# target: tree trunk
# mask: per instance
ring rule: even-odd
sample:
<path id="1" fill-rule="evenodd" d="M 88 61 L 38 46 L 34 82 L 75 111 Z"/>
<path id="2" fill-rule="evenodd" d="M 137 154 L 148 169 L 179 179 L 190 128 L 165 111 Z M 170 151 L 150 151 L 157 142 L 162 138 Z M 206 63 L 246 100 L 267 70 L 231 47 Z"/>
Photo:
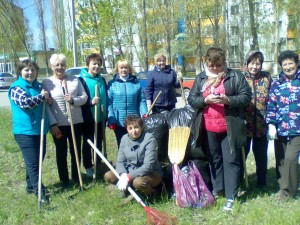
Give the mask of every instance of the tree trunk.
<path id="1" fill-rule="evenodd" d="M 251 50 L 257 50 L 259 49 L 258 40 L 257 32 L 254 16 L 254 7 L 253 2 L 252 0 L 248 0 L 249 7 L 250 21 L 251 30 L 253 42 L 251 46 Z"/>
<path id="2" fill-rule="evenodd" d="M 244 7 L 245 9 L 244 2 L 245 4 L 244 0 L 241 0 L 241 4 L 239 8 L 241 9 L 240 18 L 241 24 L 240 22 L 239 37 L 240 44 L 239 55 L 240 63 L 240 67 L 242 67 L 244 63 L 244 33 L 245 19 L 244 21 L 245 14 Z"/>
<path id="3" fill-rule="evenodd" d="M 143 0 L 143 17 L 144 33 L 144 42 L 145 58 L 145 69 L 147 72 L 149 68 L 148 65 L 148 57 L 149 59 L 148 52 L 148 48 L 147 44 L 148 46 L 147 35 L 147 24 L 146 7 L 146 0 Z"/>
<path id="4" fill-rule="evenodd" d="M 275 16 L 275 32 L 274 49 L 274 59 L 273 74 L 278 74 L 278 64 L 277 60 L 279 53 L 279 14 L 278 3 L 275 2 L 277 1 L 273 1 L 274 12 Z"/>

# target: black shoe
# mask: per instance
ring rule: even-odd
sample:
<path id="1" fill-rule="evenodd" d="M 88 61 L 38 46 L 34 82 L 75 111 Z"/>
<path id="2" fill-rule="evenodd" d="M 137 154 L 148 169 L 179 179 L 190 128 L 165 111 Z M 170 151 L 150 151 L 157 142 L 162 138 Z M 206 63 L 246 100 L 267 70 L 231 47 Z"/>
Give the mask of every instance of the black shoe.
<path id="1" fill-rule="evenodd" d="M 32 187 L 27 187 L 26 190 L 27 194 L 34 194 L 35 192 Z"/>
<path id="2" fill-rule="evenodd" d="M 70 186 L 70 182 L 62 182 L 61 186 L 63 190 L 64 189 L 65 190 L 69 188 Z"/>
<path id="3" fill-rule="evenodd" d="M 49 204 L 49 201 L 47 197 L 43 194 L 41 195 L 41 199 L 40 203 L 41 205 L 45 205 Z"/>

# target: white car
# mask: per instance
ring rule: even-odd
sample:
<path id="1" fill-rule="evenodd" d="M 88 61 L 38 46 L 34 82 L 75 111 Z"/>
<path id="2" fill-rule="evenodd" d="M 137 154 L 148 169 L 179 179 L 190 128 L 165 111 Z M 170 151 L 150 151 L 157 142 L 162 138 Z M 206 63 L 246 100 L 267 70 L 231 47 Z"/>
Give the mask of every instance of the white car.
<path id="1" fill-rule="evenodd" d="M 10 73 L 6 72 L 1 72 L 0 75 L 0 88 L 10 87 L 12 84 L 13 83 L 15 82 L 17 78 Z"/>

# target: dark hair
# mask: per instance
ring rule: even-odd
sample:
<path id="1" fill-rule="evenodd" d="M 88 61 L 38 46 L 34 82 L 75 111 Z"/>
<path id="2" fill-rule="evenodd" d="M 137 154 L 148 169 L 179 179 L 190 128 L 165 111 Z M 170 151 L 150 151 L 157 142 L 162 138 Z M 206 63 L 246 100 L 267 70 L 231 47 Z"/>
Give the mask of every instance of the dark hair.
<path id="1" fill-rule="evenodd" d="M 86 59 L 86 66 L 89 66 L 90 62 L 94 60 L 95 61 L 100 61 L 101 66 L 102 66 L 103 60 L 102 56 L 101 55 L 96 53 L 93 53 L 89 55 Z"/>
<path id="2" fill-rule="evenodd" d="M 258 59 L 261 64 L 264 62 L 264 57 L 262 53 L 263 52 L 257 51 L 252 51 L 248 53 L 247 58 L 246 65 L 247 65 L 251 62 L 257 59 Z"/>
<path id="3" fill-rule="evenodd" d="M 133 115 L 129 115 L 125 118 L 124 125 L 125 123 L 125 128 L 131 124 L 138 124 L 142 129 L 144 124 L 143 121 L 139 116 L 135 115 L 131 114 Z"/>
<path id="4" fill-rule="evenodd" d="M 31 67 L 35 68 L 36 72 L 36 76 L 37 74 L 38 76 L 39 68 L 36 62 L 35 62 L 31 60 L 28 59 L 21 61 L 18 63 L 16 71 L 18 77 L 19 76 L 21 75 L 21 71 L 26 67 Z"/>
<path id="5" fill-rule="evenodd" d="M 225 51 L 223 49 L 216 47 L 210 47 L 207 51 L 205 56 L 205 60 L 209 62 L 213 62 L 213 63 L 217 62 L 221 60 L 225 63 Z"/>
<path id="6" fill-rule="evenodd" d="M 288 59 L 293 59 L 297 65 L 298 63 L 298 59 L 299 57 L 294 51 L 288 50 L 281 52 L 278 58 L 278 62 L 281 67 L 282 65 L 282 61 Z"/>

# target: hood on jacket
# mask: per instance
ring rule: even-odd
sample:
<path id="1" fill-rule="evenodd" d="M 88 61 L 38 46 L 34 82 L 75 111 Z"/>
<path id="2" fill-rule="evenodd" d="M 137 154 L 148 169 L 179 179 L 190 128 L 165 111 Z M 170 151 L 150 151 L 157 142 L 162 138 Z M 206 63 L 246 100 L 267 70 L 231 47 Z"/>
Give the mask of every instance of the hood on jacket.
<path id="1" fill-rule="evenodd" d="M 167 73 L 171 70 L 171 66 L 170 65 L 166 65 L 164 69 L 165 70 L 162 70 L 162 72 L 166 72 Z M 161 71 L 160 69 L 158 69 L 157 65 L 156 67 L 155 65 L 154 70 Z"/>
<path id="2" fill-rule="evenodd" d="M 248 65 L 252 60 L 255 56 L 260 55 L 260 56 L 262 60 L 261 61 L 261 65 L 264 61 L 264 57 L 262 53 L 262 52 L 259 51 L 259 50 L 256 50 L 248 52 L 248 54 L 246 56 L 244 65 L 247 67 Z"/>
<path id="3" fill-rule="evenodd" d="M 128 82 L 129 81 L 133 81 L 137 80 L 137 77 L 131 74 L 129 74 Z M 120 75 L 119 74 L 115 74 L 113 77 L 114 80 L 122 81 L 124 80 L 121 80 Z"/>

